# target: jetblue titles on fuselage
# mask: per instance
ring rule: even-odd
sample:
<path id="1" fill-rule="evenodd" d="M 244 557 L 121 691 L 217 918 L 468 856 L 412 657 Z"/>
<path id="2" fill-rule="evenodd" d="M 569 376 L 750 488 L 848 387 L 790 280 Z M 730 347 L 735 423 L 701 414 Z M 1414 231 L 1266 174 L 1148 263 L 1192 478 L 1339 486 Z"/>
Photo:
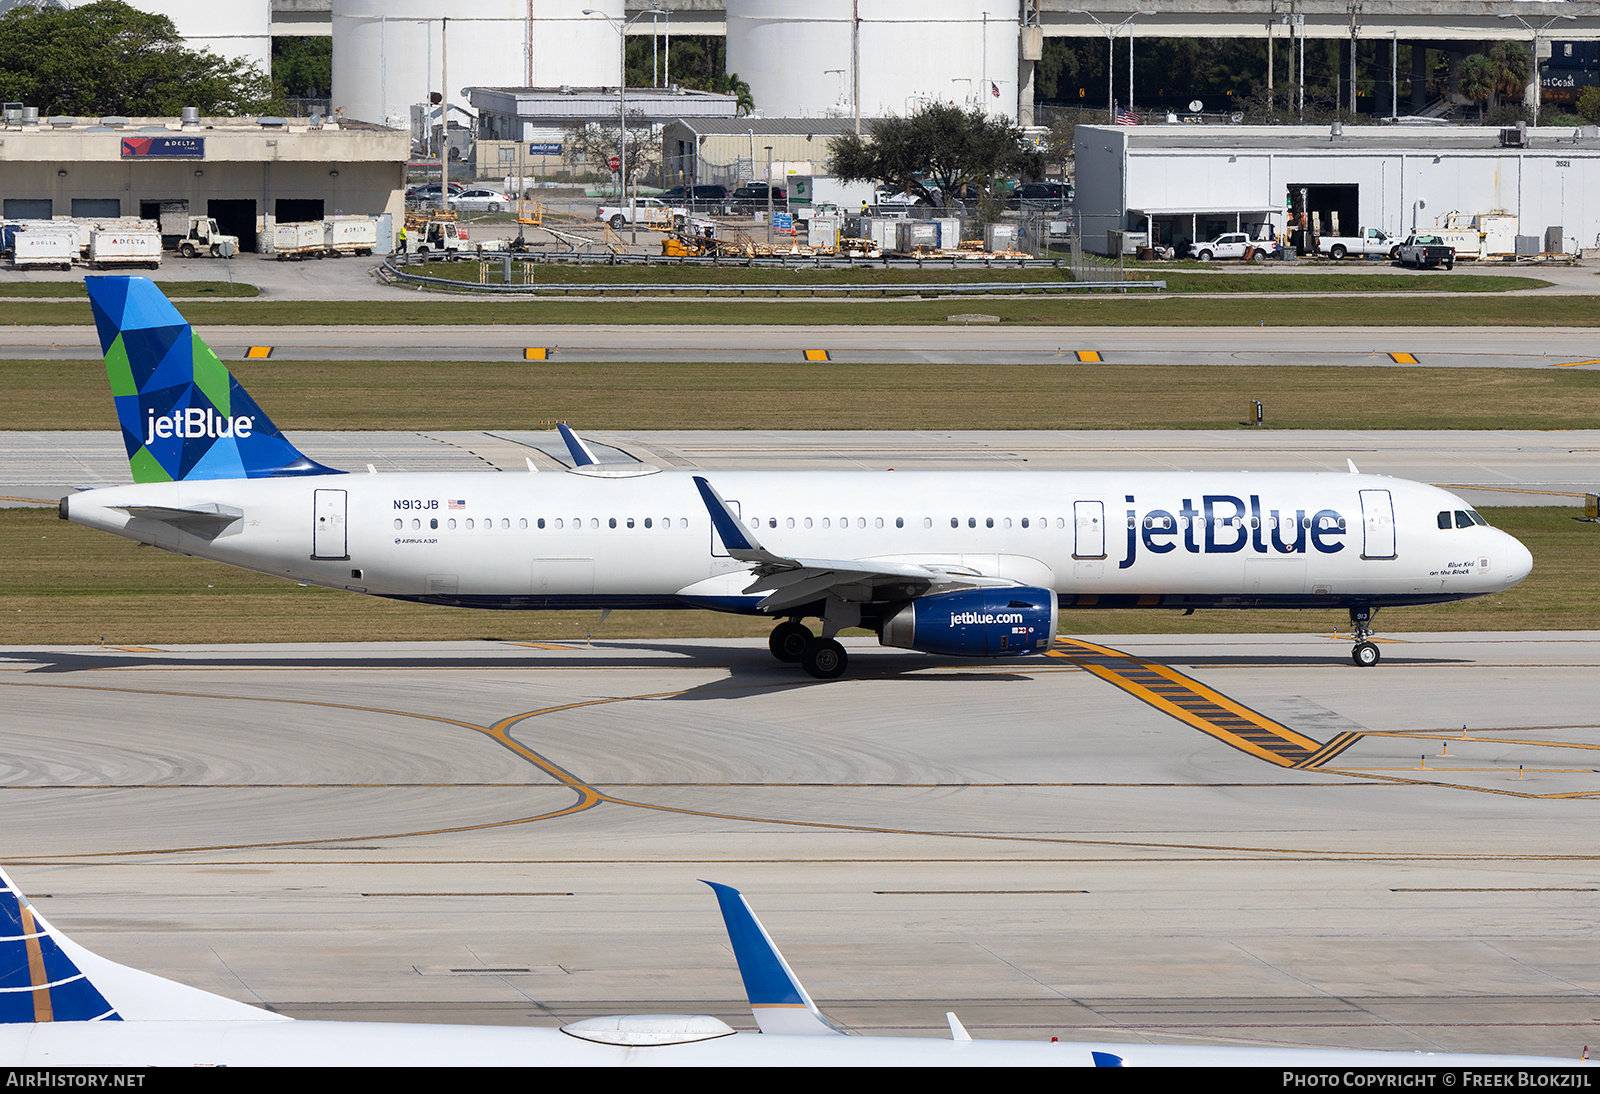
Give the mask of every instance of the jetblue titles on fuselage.
<path id="1" fill-rule="evenodd" d="M 1250 494 L 1248 504 L 1237 496 L 1222 494 L 1201 494 L 1201 506 L 1196 510 L 1191 498 L 1183 498 L 1176 514 L 1158 507 L 1138 513 L 1135 496 L 1127 495 L 1126 554 L 1118 563 L 1120 570 L 1132 567 L 1137 560 L 1140 543 L 1151 554 L 1162 555 L 1182 547 L 1187 553 L 1228 554 L 1248 549 L 1260 554 L 1306 554 L 1308 544 L 1322 554 L 1336 554 L 1346 548 L 1340 538 L 1348 532 L 1346 519 L 1337 509 L 1323 508 L 1308 517 L 1306 509 L 1286 509 L 1272 508 L 1264 514 L 1260 495 Z"/>

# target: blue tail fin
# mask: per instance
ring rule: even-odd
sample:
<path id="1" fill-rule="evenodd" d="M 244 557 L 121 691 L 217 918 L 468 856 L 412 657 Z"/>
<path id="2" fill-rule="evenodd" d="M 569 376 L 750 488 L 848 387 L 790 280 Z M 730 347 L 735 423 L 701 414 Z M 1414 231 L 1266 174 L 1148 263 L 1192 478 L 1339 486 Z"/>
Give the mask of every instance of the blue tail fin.
<path id="1" fill-rule="evenodd" d="M 121 1020 L 117 1012 L 58 945 L 48 926 L 36 917 L 28 901 L 17 890 L 5 874 L 0 871 L 0 1024 Z"/>
<path id="2" fill-rule="evenodd" d="M 340 473 L 307 458 L 289 442 L 156 286 L 144 277 L 88 277 L 86 282 L 133 477 L 136 482 L 273 477 Z"/>
<path id="3" fill-rule="evenodd" d="M 703 881 L 715 891 L 755 1019 L 763 1033 L 793 1035 L 835 1035 L 842 1032 L 822 1014 L 790 968 L 740 892 L 726 885 Z"/>

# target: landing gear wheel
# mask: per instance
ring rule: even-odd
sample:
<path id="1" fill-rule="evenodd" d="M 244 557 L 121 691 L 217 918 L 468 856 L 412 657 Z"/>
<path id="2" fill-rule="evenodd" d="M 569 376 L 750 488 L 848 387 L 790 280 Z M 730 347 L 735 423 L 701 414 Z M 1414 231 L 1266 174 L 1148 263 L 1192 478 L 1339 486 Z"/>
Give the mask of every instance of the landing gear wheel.
<path id="1" fill-rule="evenodd" d="M 843 674 L 847 666 L 847 655 L 841 644 L 830 638 L 815 638 L 806 643 L 800 658 L 802 666 L 809 675 L 819 679 L 836 679 Z"/>
<path id="2" fill-rule="evenodd" d="M 1381 651 L 1373 642 L 1363 641 L 1353 647 L 1352 660 L 1358 667 L 1371 667 L 1376 665 L 1381 657 Z"/>
<path id="3" fill-rule="evenodd" d="M 800 662 L 806 646 L 814 637 L 809 628 L 796 621 L 791 620 L 780 624 L 774 629 L 769 639 L 769 648 L 776 659 L 785 663 L 796 663 Z"/>

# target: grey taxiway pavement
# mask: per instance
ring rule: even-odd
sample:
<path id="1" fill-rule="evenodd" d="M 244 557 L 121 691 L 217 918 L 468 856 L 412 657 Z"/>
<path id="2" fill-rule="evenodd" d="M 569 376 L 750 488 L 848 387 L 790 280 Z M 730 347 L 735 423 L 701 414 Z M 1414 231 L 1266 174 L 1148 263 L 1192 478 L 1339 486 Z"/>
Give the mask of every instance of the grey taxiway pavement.
<path id="1" fill-rule="evenodd" d="M 851 640 L 852 677 L 823 685 L 771 660 L 761 642 L 488 643 L 0 650 L 0 790 L 12 876 L 60 928 L 111 958 L 300 1017 L 548 1024 L 603 1012 L 707 1012 L 752 1027 L 705 877 L 741 887 L 822 1007 L 859 1031 L 943 1035 L 946 1009 L 981 1036 L 1577 1054 L 1600 1024 L 1600 962 L 1596 956 L 1600 726 L 1593 703 L 1600 633 L 1403 635 L 1374 670 L 1350 665 L 1347 636 L 1112 636 L 1095 641 L 1123 664 L 1158 664 L 1174 686 L 1227 700 L 1304 749 L 1272 761 L 1089 665 L 1073 642 L 1028 661 L 956 663 Z"/>
<path id="2" fill-rule="evenodd" d="M 523 362 L 527 348 L 545 349 L 547 357 L 529 368 L 613 361 L 803 363 L 805 351 L 824 350 L 833 364 L 867 363 L 1074 366 L 1084 354 L 1112 366 L 1173 364 L 1416 367 L 1600 368 L 1600 331 L 1589 329 L 1383 327 L 1379 328 L 1191 327 L 1129 328 L 1023 327 L 951 322 L 944 327 L 734 326 L 698 325 L 561 326 L 500 324 L 460 326 L 237 326 L 196 328 L 224 361 L 241 360 L 252 346 L 270 346 L 272 360 L 455 360 Z M 98 359 L 101 352 L 92 326 L 0 327 L 0 359 Z M 952 313 L 981 311 L 981 303 L 952 303 Z"/>

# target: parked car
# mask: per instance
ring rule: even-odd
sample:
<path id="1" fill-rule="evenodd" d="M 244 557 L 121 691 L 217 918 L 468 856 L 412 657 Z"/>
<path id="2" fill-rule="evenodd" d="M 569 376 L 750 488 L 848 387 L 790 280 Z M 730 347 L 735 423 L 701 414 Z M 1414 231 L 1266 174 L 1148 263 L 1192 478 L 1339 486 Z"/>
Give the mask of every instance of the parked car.
<path id="1" fill-rule="evenodd" d="M 1456 253 L 1455 248 L 1445 243 L 1441 237 L 1435 234 L 1412 234 L 1398 247 L 1395 261 L 1402 265 L 1410 265 L 1419 269 L 1435 267 L 1442 264 L 1447 270 L 1453 269 Z"/>
<path id="2" fill-rule="evenodd" d="M 1020 184 L 1007 200 L 1007 208 L 1012 210 L 1059 211 L 1073 203 L 1073 188 L 1062 182 L 1030 182 Z"/>
<path id="3" fill-rule="evenodd" d="M 702 184 L 688 188 L 681 186 L 670 188 L 655 196 L 669 205 L 683 205 L 696 210 L 711 210 L 720 208 L 727 203 L 729 196 L 727 187 L 715 184 Z M 685 189 L 689 191 L 686 199 Z"/>
<path id="4" fill-rule="evenodd" d="M 1191 254 L 1200 261 L 1207 262 L 1217 259 L 1246 259 L 1261 255 L 1269 258 L 1277 252 L 1277 243 L 1273 240 L 1252 239 L 1248 233 L 1226 233 L 1214 240 L 1191 245 Z"/>
<path id="5" fill-rule="evenodd" d="M 405 196 L 406 200 L 425 204 L 429 202 L 437 203 L 440 195 L 441 184 L 437 182 L 414 185 L 407 189 Z M 450 187 L 450 193 L 457 196 L 465 189 L 463 185 L 451 182 Z"/>
<path id="6" fill-rule="evenodd" d="M 513 199 L 501 191 L 486 187 L 474 187 L 451 195 L 447 202 L 455 209 L 465 211 L 483 211 L 493 213 L 509 207 L 513 204 Z"/>
<path id="7" fill-rule="evenodd" d="M 730 204 L 737 209 L 751 212 L 767 208 L 769 202 L 768 193 L 769 183 L 752 183 L 740 187 L 733 192 L 730 199 Z M 788 201 L 787 191 L 782 187 L 771 187 L 771 204 L 774 209 L 786 210 Z"/>

